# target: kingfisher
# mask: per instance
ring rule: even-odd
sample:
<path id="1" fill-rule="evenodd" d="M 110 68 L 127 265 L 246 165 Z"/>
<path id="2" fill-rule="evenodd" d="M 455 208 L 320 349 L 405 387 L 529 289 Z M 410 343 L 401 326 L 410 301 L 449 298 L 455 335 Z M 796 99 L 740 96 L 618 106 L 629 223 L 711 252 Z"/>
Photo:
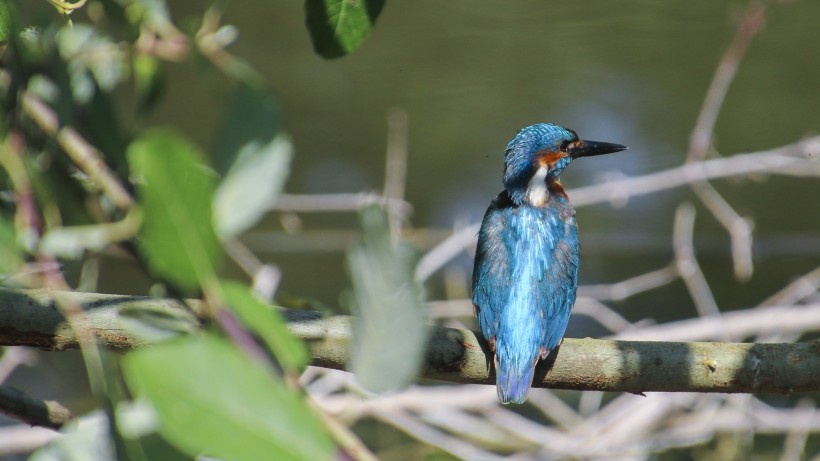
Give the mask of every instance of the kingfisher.
<path id="1" fill-rule="evenodd" d="M 576 295 L 579 260 L 579 242 L 574 210 L 559 180 L 560 174 L 574 159 L 623 151 L 627 146 L 612 143 L 581 140 L 573 130 L 547 123 L 539 123 L 520 130 L 507 146 L 504 159 L 503 191 L 494 198 L 484 216 L 479 233 L 472 280 L 473 302 L 482 332 L 494 356 L 498 399 L 504 404 L 525 402 L 538 360 L 545 359 L 561 340 L 565 332 Z"/>

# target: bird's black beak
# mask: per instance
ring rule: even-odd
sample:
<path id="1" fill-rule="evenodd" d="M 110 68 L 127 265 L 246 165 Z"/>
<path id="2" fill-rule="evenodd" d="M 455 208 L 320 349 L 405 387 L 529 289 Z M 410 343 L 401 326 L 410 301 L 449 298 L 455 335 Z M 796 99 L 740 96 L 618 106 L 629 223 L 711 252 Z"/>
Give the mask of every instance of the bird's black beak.
<path id="1" fill-rule="evenodd" d="M 575 147 L 568 149 L 567 153 L 574 159 L 582 157 L 586 157 L 595 156 L 622 151 L 628 149 L 628 147 L 618 144 L 585 140 L 581 140 Z"/>

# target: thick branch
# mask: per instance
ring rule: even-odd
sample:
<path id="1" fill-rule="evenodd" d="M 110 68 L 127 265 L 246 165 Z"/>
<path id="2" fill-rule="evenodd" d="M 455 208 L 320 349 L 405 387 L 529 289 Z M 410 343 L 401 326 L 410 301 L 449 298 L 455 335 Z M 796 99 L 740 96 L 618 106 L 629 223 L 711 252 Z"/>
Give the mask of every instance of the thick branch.
<path id="1" fill-rule="evenodd" d="M 629 392 L 699 392 L 788 393 L 820 390 L 820 342 L 774 344 L 653 342 L 582 339 L 565 339 L 562 345 L 536 372 L 536 387 Z M 0 290 L 0 344 L 33 346 L 53 350 L 77 348 L 78 340 L 62 316 L 53 306 L 53 295 L 45 291 Z M 423 378 L 459 383 L 493 383 L 493 378 L 486 343 L 469 330 L 431 327 L 428 351 L 422 373 Z M 148 310 L 178 318 L 188 312 L 175 300 L 87 293 L 62 293 L 61 296 L 72 296 L 85 307 L 88 325 L 102 345 L 126 351 L 143 343 L 120 325 L 119 313 L 122 308 Z M 318 312 L 284 310 L 291 332 L 310 346 L 314 365 L 328 368 L 345 369 L 350 357 L 351 319 L 345 316 L 322 317 Z"/>
<path id="2" fill-rule="evenodd" d="M 8 416 L 16 418 L 30 424 L 55 429 L 59 429 L 66 423 L 74 417 L 71 412 L 59 403 L 55 401 L 34 399 L 25 393 L 15 388 L 6 386 L 0 386 L 0 411 Z"/>

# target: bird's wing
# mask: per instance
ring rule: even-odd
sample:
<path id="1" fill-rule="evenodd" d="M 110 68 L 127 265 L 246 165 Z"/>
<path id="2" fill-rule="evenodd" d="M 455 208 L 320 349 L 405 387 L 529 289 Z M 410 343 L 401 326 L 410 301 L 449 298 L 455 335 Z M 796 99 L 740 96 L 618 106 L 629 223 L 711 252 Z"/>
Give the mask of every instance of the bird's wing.
<path id="1" fill-rule="evenodd" d="M 573 210 L 568 203 L 557 201 L 546 207 L 523 207 L 507 213 L 501 212 L 501 216 L 507 220 L 500 235 L 507 246 L 505 254 L 515 255 L 515 261 L 505 273 L 501 274 L 512 285 L 512 290 L 501 290 L 507 297 L 498 301 L 509 304 L 500 306 L 499 311 L 513 309 L 512 317 L 505 316 L 507 324 L 501 326 L 500 337 L 525 335 L 545 351 L 555 348 L 562 338 L 567 326 L 577 287 L 578 259 L 578 239 Z M 534 323 L 539 326 L 535 330 L 531 328 Z"/>
<path id="2" fill-rule="evenodd" d="M 563 337 L 576 296 L 578 268 L 578 242 L 577 229 L 573 220 L 550 219 L 550 235 L 554 236 L 547 246 L 548 250 L 542 260 L 542 274 L 537 281 L 535 289 L 535 301 L 543 313 L 541 319 L 544 335 L 541 345 L 548 351 L 554 349 Z"/>
<path id="3" fill-rule="evenodd" d="M 485 338 L 492 343 L 497 334 L 502 311 L 509 287 L 510 279 L 509 253 L 502 236 L 506 223 L 505 210 L 513 205 L 505 192 L 501 192 L 491 203 L 484 217 L 479 233 L 473 273 L 473 301 L 480 326 Z"/>

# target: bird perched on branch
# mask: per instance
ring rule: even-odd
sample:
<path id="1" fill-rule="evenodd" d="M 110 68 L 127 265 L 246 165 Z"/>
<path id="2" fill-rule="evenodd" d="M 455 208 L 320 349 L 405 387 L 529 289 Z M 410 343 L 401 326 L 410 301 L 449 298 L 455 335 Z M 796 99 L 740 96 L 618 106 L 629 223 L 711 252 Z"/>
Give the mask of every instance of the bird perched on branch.
<path id="1" fill-rule="evenodd" d="M 560 174 L 574 159 L 622 151 L 628 148 L 618 144 L 581 140 L 574 131 L 555 125 L 542 123 L 523 128 L 506 147 L 503 182 L 505 189 L 491 203 L 484 217 L 479 233 L 473 276 L 473 301 L 481 329 L 493 352 L 499 400 L 503 403 L 522 403 L 526 400 L 538 359 L 545 359 L 563 337 L 576 296 L 579 255 L 579 244 L 574 210 L 558 179 Z"/>

